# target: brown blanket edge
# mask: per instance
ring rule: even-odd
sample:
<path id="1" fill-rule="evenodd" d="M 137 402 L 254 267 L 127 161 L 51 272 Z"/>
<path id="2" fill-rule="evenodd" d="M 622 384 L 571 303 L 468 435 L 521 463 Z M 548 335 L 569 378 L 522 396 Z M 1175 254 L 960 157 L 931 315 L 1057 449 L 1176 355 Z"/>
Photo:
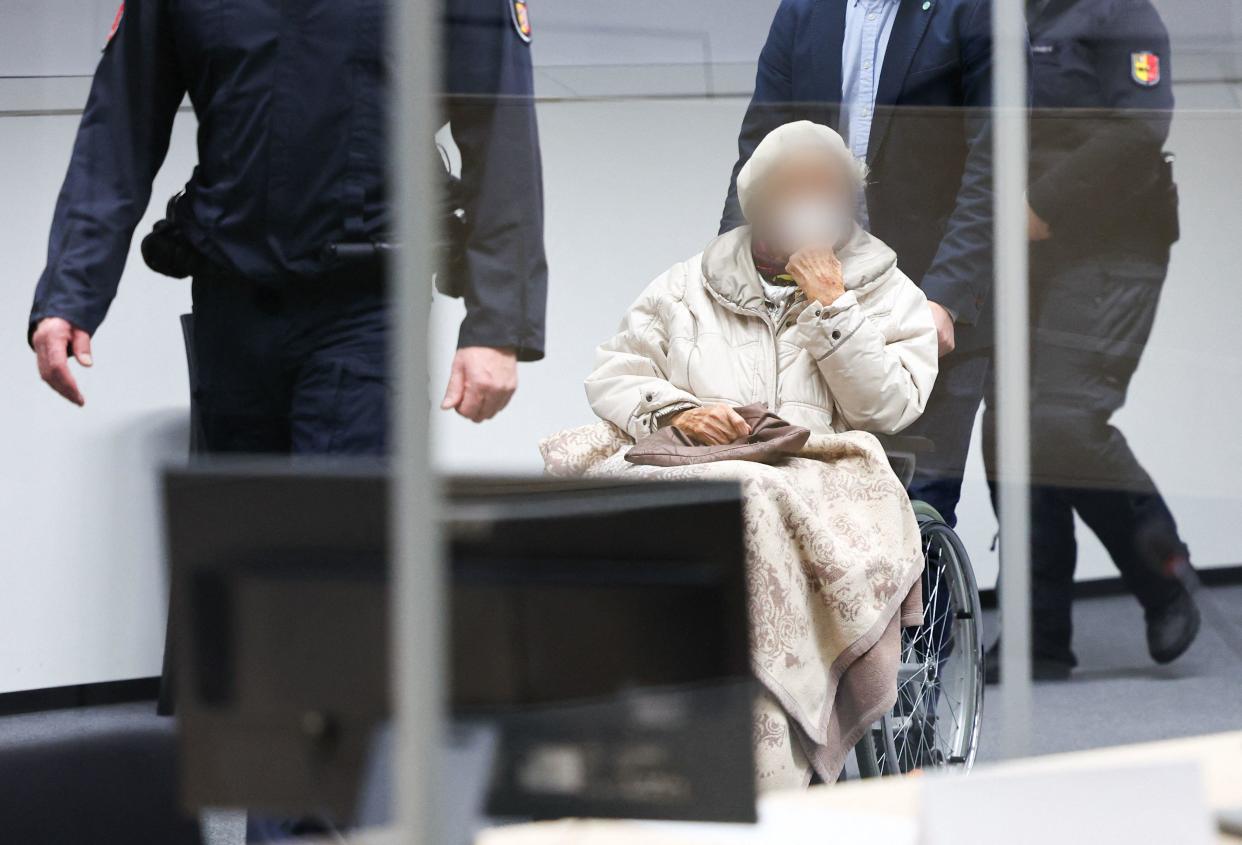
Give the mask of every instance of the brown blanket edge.
<path id="1" fill-rule="evenodd" d="M 908 580 L 887 602 L 873 626 L 840 654 L 830 668 L 827 695 L 823 712 L 819 714 L 814 723 L 814 731 L 808 726 L 809 716 L 801 711 L 791 694 L 773 677 L 757 665 L 753 665 L 754 670 L 762 683 L 777 699 L 788 715 L 797 722 L 808 740 L 817 747 L 826 744 L 829 738 L 829 727 L 833 717 L 840 679 L 852 663 L 867 653 L 882 637 L 890 624 L 897 618 L 911 591 L 920 584 L 923 571 L 923 561 L 920 557 Z"/>
<path id="2" fill-rule="evenodd" d="M 837 729 L 845 728 L 835 737 L 829 735 L 827 743 L 803 748 L 810 765 L 826 784 L 830 784 L 836 781 L 850 752 L 874 723 L 891 710 L 896 702 L 897 690 L 895 685 L 884 684 L 882 693 L 877 697 L 870 697 L 877 690 L 867 680 L 877 674 L 890 674 L 884 665 L 890 658 L 882 646 L 891 638 L 896 659 L 900 661 L 900 620 L 893 616 L 877 644 L 847 668 L 841 679 L 834 709 Z"/>

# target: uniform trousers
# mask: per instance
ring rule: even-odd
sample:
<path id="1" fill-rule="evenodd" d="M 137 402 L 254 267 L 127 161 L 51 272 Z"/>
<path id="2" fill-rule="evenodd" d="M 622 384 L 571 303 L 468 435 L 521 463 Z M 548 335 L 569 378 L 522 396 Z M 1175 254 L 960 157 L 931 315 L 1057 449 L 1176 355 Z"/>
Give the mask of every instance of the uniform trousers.
<path id="1" fill-rule="evenodd" d="M 195 275 L 193 286 L 193 392 L 205 449 L 208 453 L 255 453 L 381 455 L 386 449 L 390 383 L 388 361 L 389 308 L 381 271 L 368 269 L 311 280 L 291 280 L 277 289 L 213 270 Z"/>
<path id="2" fill-rule="evenodd" d="M 1141 255 L 1130 251 L 1079 253 L 1049 245 L 1033 250 L 1031 268 L 1031 468 L 1032 640 L 1036 656 L 1073 663 L 1071 610 L 1076 559 L 1075 512 L 1103 543 L 1125 584 L 1147 611 L 1159 610 L 1177 597 L 1183 588 L 1174 573 L 1189 557 L 1166 502 L 1111 417 L 1123 406 L 1131 379 L 1149 339 L 1167 269 L 1167 255 Z M 984 459 L 995 505 L 996 495 L 995 423 L 990 402 L 984 418 Z"/>

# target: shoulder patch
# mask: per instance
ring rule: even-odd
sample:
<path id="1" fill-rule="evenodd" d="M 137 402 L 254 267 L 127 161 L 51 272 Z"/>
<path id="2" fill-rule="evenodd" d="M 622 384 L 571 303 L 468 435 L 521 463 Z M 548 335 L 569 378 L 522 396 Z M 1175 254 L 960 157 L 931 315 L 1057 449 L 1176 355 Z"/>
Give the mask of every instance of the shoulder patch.
<path id="1" fill-rule="evenodd" d="M 524 0 L 508 0 L 513 24 L 518 35 L 524 42 L 529 44 L 532 39 L 532 28 L 529 15 L 528 2 Z"/>
<path id="2" fill-rule="evenodd" d="M 125 3 L 122 2 L 117 11 L 110 29 L 105 43 L 105 47 L 112 42 L 120 28 L 124 17 L 125 7 Z"/>
<path id="3" fill-rule="evenodd" d="M 1153 87 L 1159 84 L 1161 77 L 1160 57 L 1152 52 L 1137 52 L 1131 54 L 1131 76 L 1134 82 L 1143 87 Z"/>

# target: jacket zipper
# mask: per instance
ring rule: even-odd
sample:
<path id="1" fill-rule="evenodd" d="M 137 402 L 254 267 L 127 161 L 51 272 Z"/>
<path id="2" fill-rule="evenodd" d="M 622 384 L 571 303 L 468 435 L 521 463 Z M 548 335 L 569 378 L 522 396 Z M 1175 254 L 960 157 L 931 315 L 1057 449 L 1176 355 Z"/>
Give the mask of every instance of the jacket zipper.
<path id="1" fill-rule="evenodd" d="M 729 304 L 737 313 L 750 313 L 759 316 L 764 322 L 768 329 L 771 340 L 771 369 L 772 375 L 769 410 L 776 413 L 778 404 L 779 360 L 779 348 L 777 335 L 778 326 L 766 308 L 762 309 L 743 308 L 734 303 L 730 303 L 718 294 L 710 285 L 706 285 L 710 293 L 720 301 Z M 791 304 L 782 319 L 786 318 L 793 309 L 795 304 Z"/>
<path id="2" fill-rule="evenodd" d="M 770 312 L 766 309 L 757 312 L 768 327 L 771 340 L 771 352 L 772 370 L 771 392 L 769 408 L 771 412 L 776 413 L 778 408 L 779 370 L 779 342 L 778 338 L 779 324 L 789 319 L 796 309 L 798 302 L 793 300 L 786 308 L 782 314 L 779 322 L 775 320 Z"/>
<path id="3" fill-rule="evenodd" d="M 771 347 L 772 372 L 771 389 L 771 399 L 768 410 L 776 414 L 778 407 L 779 357 L 779 348 L 777 336 L 778 329 L 770 314 L 764 313 L 764 321 L 768 328 L 772 342 Z"/>

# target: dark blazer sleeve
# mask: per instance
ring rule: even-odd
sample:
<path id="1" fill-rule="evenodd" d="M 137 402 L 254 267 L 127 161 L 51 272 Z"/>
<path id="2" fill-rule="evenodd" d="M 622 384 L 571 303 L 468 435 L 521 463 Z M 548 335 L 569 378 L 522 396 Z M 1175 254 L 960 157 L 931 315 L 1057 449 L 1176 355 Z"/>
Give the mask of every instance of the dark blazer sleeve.
<path id="1" fill-rule="evenodd" d="M 965 13 L 959 35 L 962 67 L 962 106 L 965 116 L 968 151 L 962 179 L 953 210 L 934 258 L 920 284 L 928 299 L 945 307 L 961 322 L 972 324 L 978 321 L 982 308 L 990 301 L 993 273 L 993 217 L 991 109 L 992 105 L 992 50 L 990 0 L 975 0 Z"/>
<path id="2" fill-rule="evenodd" d="M 28 342 L 39 320 L 58 316 L 92 335 L 103 321 L 119 285 L 135 227 L 147 208 L 154 178 L 166 156 L 175 115 L 186 91 L 178 71 L 167 0 L 129 0 L 116 32 L 106 46 L 96 70 L 66 175 L 56 206 L 49 240 L 47 264 L 37 285 L 27 328 Z"/>
<path id="3" fill-rule="evenodd" d="M 1135 175 L 1148 171 L 1168 138 L 1174 102 L 1169 66 L 1169 40 L 1167 31 L 1155 8 L 1146 0 L 1126 0 L 1112 4 L 1111 14 L 1099 21 L 1094 46 L 1096 79 L 1108 98 L 1103 111 L 1089 117 L 1093 130 L 1089 139 L 1030 185 L 1028 193 L 1030 206 L 1053 230 L 1065 211 L 1099 204 L 1101 196 L 1125 197 L 1132 193 Z M 1133 53 L 1152 52 L 1160 59 L 1160 80 L 1152 86 L 1141 85 L 1132 78 Z"/>
<path id="4" fill-rule="evenodd" d="M 739 156 L 733 169 L 720 226 L 720 234 L 744 224 L 737 196 L 736 180 L 739 173 L 763 138 L 774 129 L 794 119 L 793 72 L 794 40 L 798 24 L 798 10 L 792 0 L 783 0 L 776 12 L 758 62 L 754 93 L 744 118 L 738 141 Z"/>
<path id="5" fill-rule="evenodd" d="M 460 328 L 458 346 L 514 347 L 521 361 L 538 360 L 544 356 L 547 267 L 544 246 L 544 217 L 541 160 L 534 102 L 533 71 L 529 43 L 520 36 L 512 20 L 509 0 L 447 0 L 445 74 L 447 115 L 452 136 L 460 151 L 467 226 L 465 250 L 464 292 L 467 314 Z"/>

